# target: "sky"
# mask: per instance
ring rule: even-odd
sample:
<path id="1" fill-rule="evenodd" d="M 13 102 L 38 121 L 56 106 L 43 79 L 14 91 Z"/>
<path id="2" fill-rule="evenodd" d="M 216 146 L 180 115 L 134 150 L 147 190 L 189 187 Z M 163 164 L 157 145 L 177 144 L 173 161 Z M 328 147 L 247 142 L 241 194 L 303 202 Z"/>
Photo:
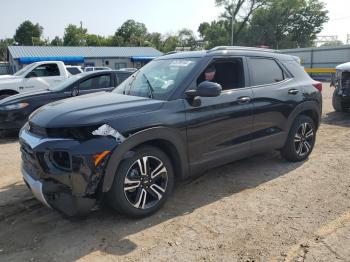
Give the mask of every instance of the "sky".
<path id="1" fill-rule="evenodd" d="M 205 21 L 209 22 L 217 18 L 223 9 L 216 7 L 214 0 L 133 0 L 126 1 L 122 0 L 7 0 L 1 0 L 0 7 L 0 38 L 13 37 L 16 29 L 20 23 L 27 19 L 44 26 L 44 38 L 52 39 L 57 35 L 63 37 L 64 29 L 68 24 L 74 24 L 79 25 L 81 20 L 83 23 L 83 27 L 87 28 L 88 32 L 105 36 L 112 35 L 121 24 L 128 19 L 133 19 L 139 22 L 143 22 L 150 32 L 159 32 L 163 34 L 169 34 L 174 33 L 183 28 L 189 28 L 196 32 L 200 23 Z M 325 26 L 321 35 L 339 35 L 339 40 L 346 42 L 347 34 L 350 34 L 350 0 L 323 0 L 329 12 L 330 21 Z"/>

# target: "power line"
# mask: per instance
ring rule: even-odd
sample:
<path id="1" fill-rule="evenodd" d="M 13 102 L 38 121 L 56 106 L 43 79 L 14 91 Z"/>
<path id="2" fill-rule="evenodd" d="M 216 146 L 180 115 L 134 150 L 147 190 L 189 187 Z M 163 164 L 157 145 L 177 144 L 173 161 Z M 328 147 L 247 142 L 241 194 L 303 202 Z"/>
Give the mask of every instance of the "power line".
<path id="1" fill-rule="evenodd" d="M 347 17 L 342 17 L 331 19 L 330 18 L 329 22 L 341 20 L 350 19 L 350 16 L 345 16 Z"/>

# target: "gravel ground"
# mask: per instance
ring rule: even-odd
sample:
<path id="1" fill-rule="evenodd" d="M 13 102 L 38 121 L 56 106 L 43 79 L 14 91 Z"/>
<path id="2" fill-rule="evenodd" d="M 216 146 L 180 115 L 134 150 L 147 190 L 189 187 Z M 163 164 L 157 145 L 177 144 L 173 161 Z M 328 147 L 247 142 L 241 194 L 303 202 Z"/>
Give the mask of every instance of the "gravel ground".
<path id="1" fill-rule="evenodd" d="M 8 138 L 0 140 L 0 261 L 201 261 L 350 261 L 350 114 L 334 113 L 331 104 L 331 88 L 325 83 L 324 88 L 324 108 L 322 124 L 318 134 L 316 146 L 309 160 L 303 163 L 289 163 L 280 157 L 279 152 L 271 152 L 208 171 L 198 179 L 180 184 L 165 206 L 153 216 L 139 220 L 124 218 L 107 209 L 98 210 L 90 214 L 85 220 L 75 221 L 67 220 L 57 213 L 44 207 L 34 199 L 22 181 L 19 168 L 20 162 L 19 146 L 17 140 Z"/>

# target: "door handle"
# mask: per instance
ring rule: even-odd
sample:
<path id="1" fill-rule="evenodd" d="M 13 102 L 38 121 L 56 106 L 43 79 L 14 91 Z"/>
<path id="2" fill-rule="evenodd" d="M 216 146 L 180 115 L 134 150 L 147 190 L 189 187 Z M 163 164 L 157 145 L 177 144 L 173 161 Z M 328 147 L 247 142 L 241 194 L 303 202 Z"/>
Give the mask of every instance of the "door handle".
<path id="1" fill-rule="evenodd" d="M 243 96 L 245 97 L 241 97 L 237 99 L 238 103 L 241 104 L 245 104 L 250 102 L 251 100 L 251 98 L 247 96 Z"/>
<path id="2" fill-rule="evenodd" d="M 288 92 L 289 94 L 294 95 L 298 94 L 299 92 L 299 90 L 297 89 L 290 89 Z"/>

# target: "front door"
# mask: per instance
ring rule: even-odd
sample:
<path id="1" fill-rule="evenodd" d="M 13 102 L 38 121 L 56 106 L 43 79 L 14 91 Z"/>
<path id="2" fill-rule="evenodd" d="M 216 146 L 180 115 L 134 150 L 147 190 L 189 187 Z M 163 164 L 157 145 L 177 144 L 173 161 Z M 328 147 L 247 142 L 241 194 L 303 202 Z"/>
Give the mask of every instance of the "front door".
<path id="1" fill-rule="evenodd" d="M 216 59 L 211 62 L 197 80 L 197 85 L 203 81 L 210 81 L 218 83 L 222 86 L 222 92 L 220 96 L 216 97 L 201 98 L 201 106 L 192 106 L 189 100 L 186 104 L 187 132 L 189 161 L 192 172 L 196 172 L 224 164 L 245 156 L 251 152 L 252 113 L 252 106 L 250 102 L 252 95 L 252 91 L 248 84 L 248 78 L 246 71 L 245 58 L 235 57 L 228 59 Z"/>
<path id="2" fill-rule="evenodd" d="M 44 90 L 50 88 L 54 87 L 60 83 L 64 80 L 64 78 L 60 73 L 60 71 L 57 64 L 53 63 L 49 63 L 47 64 L 42 64 L 33 69 L 32 71 L 28 73 L 26 77 L 24 78 L 23 83 L 24 91 Z"/>

